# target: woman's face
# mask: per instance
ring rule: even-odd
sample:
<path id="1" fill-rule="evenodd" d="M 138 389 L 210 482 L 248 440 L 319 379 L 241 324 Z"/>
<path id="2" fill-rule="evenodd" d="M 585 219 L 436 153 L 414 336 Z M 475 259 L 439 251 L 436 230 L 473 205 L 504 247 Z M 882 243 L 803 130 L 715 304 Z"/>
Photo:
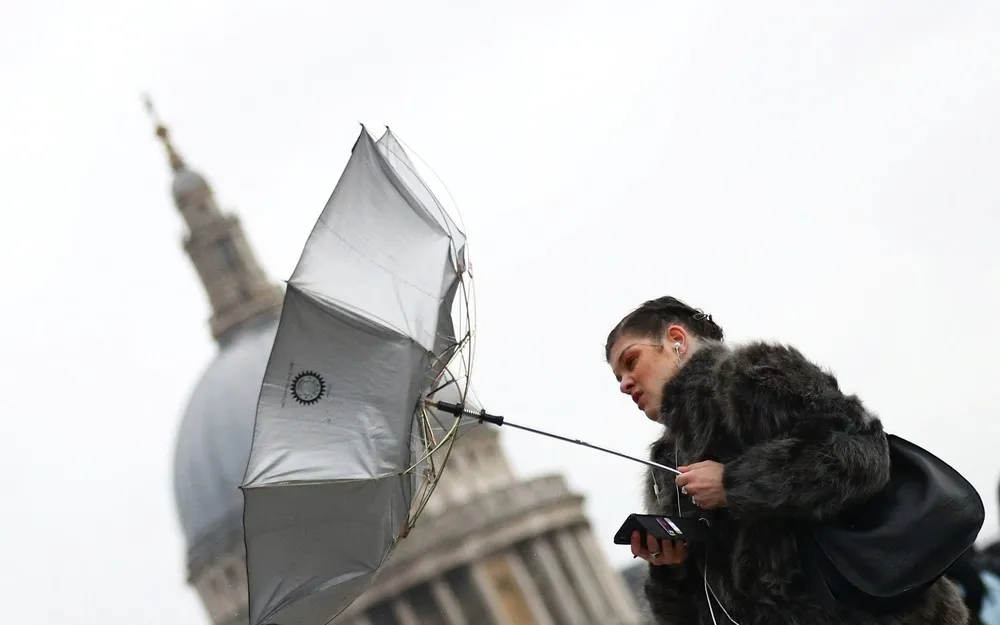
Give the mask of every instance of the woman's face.
<path id="1" fill-rule="evenodd" d="M 679 356 L 671 346 L 674 342 L 666 335 L 659 341 L 654 337 L 644 337 L 626 333 L 616 341 L 610 351 L 609 362 L 622 393 L 629 395 L 643 413 L 652 421 L 659 421 L 663 387 L 678 369 Z"/>

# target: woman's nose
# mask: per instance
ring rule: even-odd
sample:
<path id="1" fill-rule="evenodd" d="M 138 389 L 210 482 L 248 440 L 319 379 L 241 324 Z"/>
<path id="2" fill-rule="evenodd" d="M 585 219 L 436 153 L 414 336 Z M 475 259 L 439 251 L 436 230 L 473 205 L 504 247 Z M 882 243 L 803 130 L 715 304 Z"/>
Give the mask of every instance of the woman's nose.
<path id="1" fill-rule="evenodd" d="M 626 377 L 621 380 L 620 386 L 620 392 L 627 395 L 631 394 L 631 389 L 633 382 L 630 377 Z"/>

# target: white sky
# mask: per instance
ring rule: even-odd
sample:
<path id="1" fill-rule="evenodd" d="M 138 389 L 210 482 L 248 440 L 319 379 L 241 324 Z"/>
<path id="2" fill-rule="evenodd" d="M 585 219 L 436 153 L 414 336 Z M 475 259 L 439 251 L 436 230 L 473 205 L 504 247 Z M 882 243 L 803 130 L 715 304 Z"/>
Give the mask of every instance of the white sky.
<path id="1" fill-rule="evenodd" d="M 9 2 L 0 9 L 0 181 L 5 207 L 0 242 L 5 291 L 0 342 L 5 451 L 0 456 L 0 545 L 6 621 L 21 623 L 168 624 L 208 622 L 196 597 L 184 584 L 184 549 L 170 491 L 173 440 L 188 393 L 215 350 L 207 330 L 207 300 L 179 244 L 183 226 L 170 201 L 168 167 L 141 105 L 140 91 L 150 90 L 184 157 L 210 179 L 222 203 L 238 212 L 261 260 L 274 279 L 287 278 L 364 122 L 375 131 L 388 123 L 442 177 L 462 208 L 475 262 L 479 315 L 476 387 L 487 408 L 516 420 L 641 454 L 656 432 L 617 390 L 602 357 L 603 338 L 619 316 L 646 298 L 672 293 L 714 314 L 734 341 L 766 336 L 794 343 L 831 368 L 897 432 L 929 447 L 973 478 L 987 502 L 986 536 L 996 533 L 999 402 L 991 391 L 1000 343 L 1000 254 L 995 249 L 1000 199 L 1000 8 L 990 2 L 591 2 L 556 0 L 295 3 L 265 2 Z M 521 474 L 563 470 L 586 498 L 599 540 L 616 566 L 631 560 L 610 538 L 623 517 L 639 507 L 639 468 L 617 459 L 511 430 L 504 442 Z"/>

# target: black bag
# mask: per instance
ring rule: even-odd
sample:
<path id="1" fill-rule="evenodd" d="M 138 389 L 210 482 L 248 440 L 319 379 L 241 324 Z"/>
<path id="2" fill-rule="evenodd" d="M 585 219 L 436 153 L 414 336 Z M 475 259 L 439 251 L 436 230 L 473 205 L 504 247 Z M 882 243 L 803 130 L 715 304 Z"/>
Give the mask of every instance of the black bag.
<path id="1" fill-rule="evenodd" d="M 801 534 L 800 551 L 814 591 L 829 607 L 838 604 L 873 614 L 887 614 L 911 605 L 972 547 L 984 523 L 985 511 L 982 499 L 972 485 L 952 467 L 926 450 L 898 436 L 888 435 L 891 464 L 890 481 L 880 492 L 862 504 L 840 515 L 834 521 L 813 526 Z"/>

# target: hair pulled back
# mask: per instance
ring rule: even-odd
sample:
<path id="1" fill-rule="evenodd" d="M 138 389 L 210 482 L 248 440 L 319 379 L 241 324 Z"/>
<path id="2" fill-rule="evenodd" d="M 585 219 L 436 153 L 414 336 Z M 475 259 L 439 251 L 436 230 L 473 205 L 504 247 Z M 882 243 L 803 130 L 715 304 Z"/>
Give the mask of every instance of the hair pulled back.
<path id="1" fill-rule="evenodd" d="M 645 337 L 662 337 L 671 324 L 680 324 L 697 337 L 719 341 L 724 340 L 724 333 L 721 327 L 713 321 L 712 316 L 690 306 L 672 296 L 664 296 L 656 299 L 647 301 L 624 317 L 608 335 L 605 351 L 605 358 L 610 360 L 610 353 L 613 346 L 623 335 L 632 334 Z"/>

